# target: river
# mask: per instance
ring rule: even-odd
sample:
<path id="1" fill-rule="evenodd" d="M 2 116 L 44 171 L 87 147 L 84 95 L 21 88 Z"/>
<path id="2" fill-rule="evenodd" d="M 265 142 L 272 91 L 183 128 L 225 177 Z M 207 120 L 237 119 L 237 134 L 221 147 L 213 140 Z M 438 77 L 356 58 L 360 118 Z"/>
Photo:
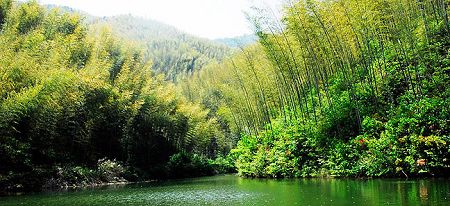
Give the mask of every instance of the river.
<path id="1" fill-rule="evenodd" d="M 250 179 L 242 178 L 232 175 L 218 176 L 156 182 L 104 187 L 92 189 L 84 189 L 76 191 L 54 192 L 41 193 L 17 196 L 0 197 L 0 206 L 13 205 L 53 206 L 60 205 L 112 205 L 116 206 L 127 205 L 171 205 L 281 205 L 363 205 L 367 206 L 374 205 L 450 205 L 450 179 L 424 179 L 416 180 L 394 179 L 371 179 L 367 180 L 353 179 L 283 179 L 279 180 L 269 179 Z"/>

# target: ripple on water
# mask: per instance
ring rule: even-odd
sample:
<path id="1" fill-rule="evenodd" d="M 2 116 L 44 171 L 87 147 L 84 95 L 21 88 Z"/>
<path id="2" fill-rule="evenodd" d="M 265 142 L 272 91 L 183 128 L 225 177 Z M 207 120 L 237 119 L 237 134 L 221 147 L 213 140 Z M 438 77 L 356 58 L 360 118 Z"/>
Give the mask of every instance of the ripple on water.
<path id="1" fill-rule="evenodd" d="M 137 191 L 129 195 L 120 197 L 120 200 L 116 195 L 112 201 L 118 203 L 131 204 L 142 204 L 151 203 L 151 205 L 205 205 L 203 204 L 211 205 L 236 204 L 242 204 L 259 196 L 255 193 L 239 191 L 231 187 L 224 187 L 215 189 L 207 188 L 199 188 L 186 187 L 182 188 L 171 188 L 161 191 L 148 190 L 147 192 Z"/>

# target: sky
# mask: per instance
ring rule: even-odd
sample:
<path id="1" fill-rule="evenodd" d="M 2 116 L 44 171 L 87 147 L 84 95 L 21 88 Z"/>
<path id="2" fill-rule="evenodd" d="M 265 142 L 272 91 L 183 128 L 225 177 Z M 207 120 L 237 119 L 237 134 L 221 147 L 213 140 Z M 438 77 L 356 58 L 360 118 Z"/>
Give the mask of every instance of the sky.
<path id="1" fill-rule="evenodd" d="M 213 39 L 229 37 L 234 37 L 252 33 L 250 25 L 245 16 L 244 11 L 249 11 L 251 6 L 264 7 L 269 7 L 275 11 L 279 11 L 282 0 L 37 0 L 42 4 L 51 4 L 67 6 L 84 11 L 92 15 L 99 16 L 110 16 L 122 14 L 130 14 L 159 21 L 173 26 L 187 33 L 206 38 Z"/>

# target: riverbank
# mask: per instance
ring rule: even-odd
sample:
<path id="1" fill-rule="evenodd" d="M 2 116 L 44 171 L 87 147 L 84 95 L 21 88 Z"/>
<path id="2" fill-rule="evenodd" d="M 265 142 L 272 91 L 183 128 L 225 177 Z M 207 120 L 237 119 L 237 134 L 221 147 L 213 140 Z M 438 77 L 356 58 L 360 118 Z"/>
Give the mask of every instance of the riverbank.
<path id="1" fill-rule="evenodd" d="M 111 160 L 105 158 L 98 160 L 96 166 L 86 167 L 88 166 L 57 165 L 49 166 L 46 168 L 34 168 L 34 172 L 13 174 L 9 176 L 5 177 L 0 176 L 0 195 L 6 195 L 45 191 L 52 191 L 67 190 L 81 188 L 98 187 L 116 185 L 124 185 L 134 183 L 145 183 L 161 180 L 187 178 L 207 176 L 236 172 L 229 159 L 221 157 L 220 156 L 213 160 L 190 154 L 184 153 L 178 153 L 171 156 L 167 163 L 154 166 L 151 170 L 144 171 L 138 168 L 126 165 L 119 161 Z"/>

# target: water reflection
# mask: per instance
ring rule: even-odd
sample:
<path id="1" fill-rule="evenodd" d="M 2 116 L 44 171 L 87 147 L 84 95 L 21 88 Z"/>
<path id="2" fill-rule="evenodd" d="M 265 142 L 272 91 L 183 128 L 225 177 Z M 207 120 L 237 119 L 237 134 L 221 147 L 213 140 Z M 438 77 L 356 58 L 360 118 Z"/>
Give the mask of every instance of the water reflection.
<path id="1" fill-rule="evenodd" d="M 368 205 L 450 205 L 450 183 L 448 179 L 412 180 L 379 179 L 369 180 L 339 179 L 283 179 L 279 180 L 269 179 L 246 179 L 229 175 L 212 177 L 129 185 L 117 188 L 93 189 L 74 192 L 67 192 L 16 197 L 9 197 L 0 199 L 0 205 L 114 205 L 118 206 L 123 205 Z"/>
<path id="2" fill-rule="evenodd" d="M 424 184 L 423 180 L 420 184 L 420 198 L 423 202 L 424 201 L 428 200 L 428 187 Z"/>

